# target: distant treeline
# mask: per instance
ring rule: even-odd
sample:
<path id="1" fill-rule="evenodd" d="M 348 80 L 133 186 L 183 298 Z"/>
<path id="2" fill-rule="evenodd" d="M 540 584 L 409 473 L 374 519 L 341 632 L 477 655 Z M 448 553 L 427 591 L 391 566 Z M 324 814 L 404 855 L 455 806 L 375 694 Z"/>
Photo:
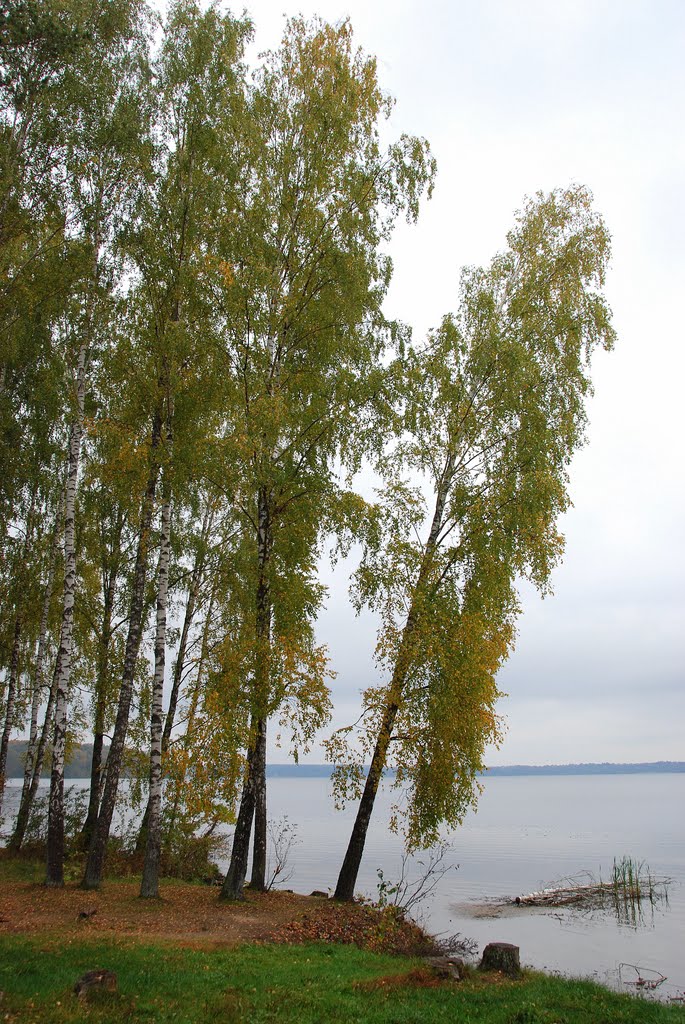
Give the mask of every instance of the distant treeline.
<path id="1" fill-rule="evenodd" d="M 65 772 L 65 778 L 90 778 L 93 744 L 78 744 L 73 747 L 66 763 Z M 8 749 L 6 775 L 7 778 L 23 778 L 25 756 L 28 742 L 24 740 L 14 740 L 9 743 Z M 49 778 L 52 753 L 49 749 L 45 757 L 41 774 L 42 778 Z M 104 750 L 104 758 L 106 758 L 108 747 Z"/>
<path id="2" fill-rule="evenodd" d="M 685 762 L 666 761 L 643 763 L 578 763 L 558 765 L 514 765 L 489 767 L 483 774 L 489 776 L 538 776 L 621 774 L 648 773 L 685 773 Z M 270 764 L 266 773 L 271 778 L 286 777 L 304 778 L 317 777 L 329 777 L 333 766 L 326 764 Z M 74 747 L 65 770 L 65 778 L 89 778 L 92 755 L 92 744 L 81 744 Z M 23 765 L 27 741 L 17 740 L 9 743 L 6 778 L 20 778 L 23 774 Z M 45 778 L 49 777 L 50 758 L 47 756 L 42 774 Z M 105 747 L 102 755 L 106 759 L 109 747 Z"/>
<path id="3" fill-rule="evenodd" d="M 485 773 L 489 776 L 544 775 L 586 775 L 652 773 L 680 773 L 685 772 L 685 762 L 667 761 L 658 761 L 643 763 L 577 763 L 558 765 L 523 765 L 495 766 L 488 768 Z"/>

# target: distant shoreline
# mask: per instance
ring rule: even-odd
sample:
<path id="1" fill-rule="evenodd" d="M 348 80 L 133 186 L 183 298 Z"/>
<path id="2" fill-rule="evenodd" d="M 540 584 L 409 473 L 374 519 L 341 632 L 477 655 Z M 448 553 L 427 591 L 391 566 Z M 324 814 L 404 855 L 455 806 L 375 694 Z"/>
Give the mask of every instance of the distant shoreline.
<path id="1" fill-rule="evenodd" d="M 675 761 L 660 761 L 656 762 L 632 763 L 579 763 L 552 765 L 522 765 L 494 766 L 487 769 L 483 774 L 489 776 L 505 775 L 509 776 L 526 775 L 594 775 L 617 774 L 669 774 L 685 772 L 685 762 Z"/>
<path id="2" fill-rule="evenodd" d="M 640 763 L 583 763 L 552 765 L 521 765 L 493 766 L 486 769 L 479 777 L 514 776 L 553 776 L 576 775 L 639 774 L 664 774 L 685 773 L 685 762 L 661 761 Z M 327 777 L 331 774 L 332 766 L 324 764 L 272 764 L 267 767 L 267 775 L 271 777 Z"/>
<path id="3" fill-rule="evenodd" d="M 482 773 L 480 777 L 515 776 L 563 776 L 629 774 L 664 774 L 685 773 L 685 761 L 657 761 L 636 763 L 577 763 L 546 765 L 519 765 L 491 766 Z M 282 764 L 274 763 L 267 766 L 267 776 L 272 778 L 287 777 L 294 778 L 329 777 L 333 767 L 328 764 Z M 92 744 L 75 745 L 70 763 L 65 767 L 65 777 L 69 779 L 89 778 Z M 9 745 L 6 775 L 7 780 L 21 778 L 23 774 L 23 757 L 26 747 L 26 740 L 13 740 Z M 46 756 L 42 777 L 47 778 L 50 773 L 50 757 Z"/>

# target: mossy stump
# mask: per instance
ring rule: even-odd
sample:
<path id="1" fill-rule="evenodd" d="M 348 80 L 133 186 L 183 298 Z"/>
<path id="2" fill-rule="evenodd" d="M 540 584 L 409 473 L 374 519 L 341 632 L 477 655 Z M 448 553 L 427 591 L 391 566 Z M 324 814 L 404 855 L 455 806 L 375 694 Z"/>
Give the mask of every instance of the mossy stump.
<path id="1" fill-rule="evenodd" d="M 82 1000 L 88 1000 L 92 996 L 102 992 L 113 993 L 117 992 L 118 985 L 117 981 L 117 977 L 115 973 L 106 969 L 98 969 L 87 972 L 79 979 L 74 986 L 73 990 L 75 995 Z"/>
<path id="2" fill-rule="evenodd" d="M 484 970 L 493 970 L 498 971 L 512 978 L 521 978 L 519 947 L 510 943 L 496 942 L 487 945 L 484 949 L 479 969 Z"/>

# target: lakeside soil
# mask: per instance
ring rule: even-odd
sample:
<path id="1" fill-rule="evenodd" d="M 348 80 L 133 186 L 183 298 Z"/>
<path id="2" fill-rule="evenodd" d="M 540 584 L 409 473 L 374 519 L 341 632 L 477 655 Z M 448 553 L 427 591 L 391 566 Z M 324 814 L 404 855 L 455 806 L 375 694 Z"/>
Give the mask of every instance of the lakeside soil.
<path id="1" fill-rule="evenodd" d="M 222 902 L 216 886 L 167 881 L 160 884 L 160 899 L 140 899 L 137 879 L 107 881 L 99 891 L 82 891 L 75 882 L 58 889 L 47 888 L 37 881 L 4 880 L 0 882 L 0 935 L 36 936 L 57 941 L 116 938 L 167 943 L 195 948 L 230 948 L 246 942 L 295 943 L 313 941 L 354 943 L 362 948 L 408 955 L 429 955 L 435 951 L 433 940 L 416 925 L 366 905 L 335 903 L 324 896 L 310 896 L 284 891 L 261 893 L 246 891 L 243 901 Z"/>
<path id="2" fill-rule="evenodd" d="M 239 903 L 222 903 L 217 898 L 217 889 L 209 886 L 181 883 L 162 883 L 160 899 L 140 899 L 136 881 L 107 881 L 99 892 L 84 892 L 74 882 L 61 889 L 49 889 L 39 883 L 3 882 L 0 900 L 0 934 L 46 935 L 74 938 L 123 936 L 201 946 L 231 946 L 247 941 L 267 940 L 281 927 L 298 921 L 309 907 L 314 907 L 322 900 L 282 892 L 252 893 Z"/>

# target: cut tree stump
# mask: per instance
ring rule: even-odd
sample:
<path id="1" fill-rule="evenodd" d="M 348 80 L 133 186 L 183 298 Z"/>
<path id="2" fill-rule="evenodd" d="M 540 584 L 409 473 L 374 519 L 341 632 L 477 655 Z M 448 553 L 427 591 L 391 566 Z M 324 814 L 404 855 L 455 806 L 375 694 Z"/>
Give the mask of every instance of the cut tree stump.
<path id="1" fill-rule="evenodd" d="M 519 947 L 510 943 L 496 942 L 485 945 L 479 969 L 484 970 L 494 970 L 499 971 L 512 978 L 519 978 L 521 974 Z"/>
<path id="2" fill-rule="evenodd" d="M 100 992 L 117 992 L 117 978 L 115 973 L 106 969 L 97 969 L 86 973 L 75 983 L 73 991 L 79 999 L 88 999 L 93 993 Z"/>

